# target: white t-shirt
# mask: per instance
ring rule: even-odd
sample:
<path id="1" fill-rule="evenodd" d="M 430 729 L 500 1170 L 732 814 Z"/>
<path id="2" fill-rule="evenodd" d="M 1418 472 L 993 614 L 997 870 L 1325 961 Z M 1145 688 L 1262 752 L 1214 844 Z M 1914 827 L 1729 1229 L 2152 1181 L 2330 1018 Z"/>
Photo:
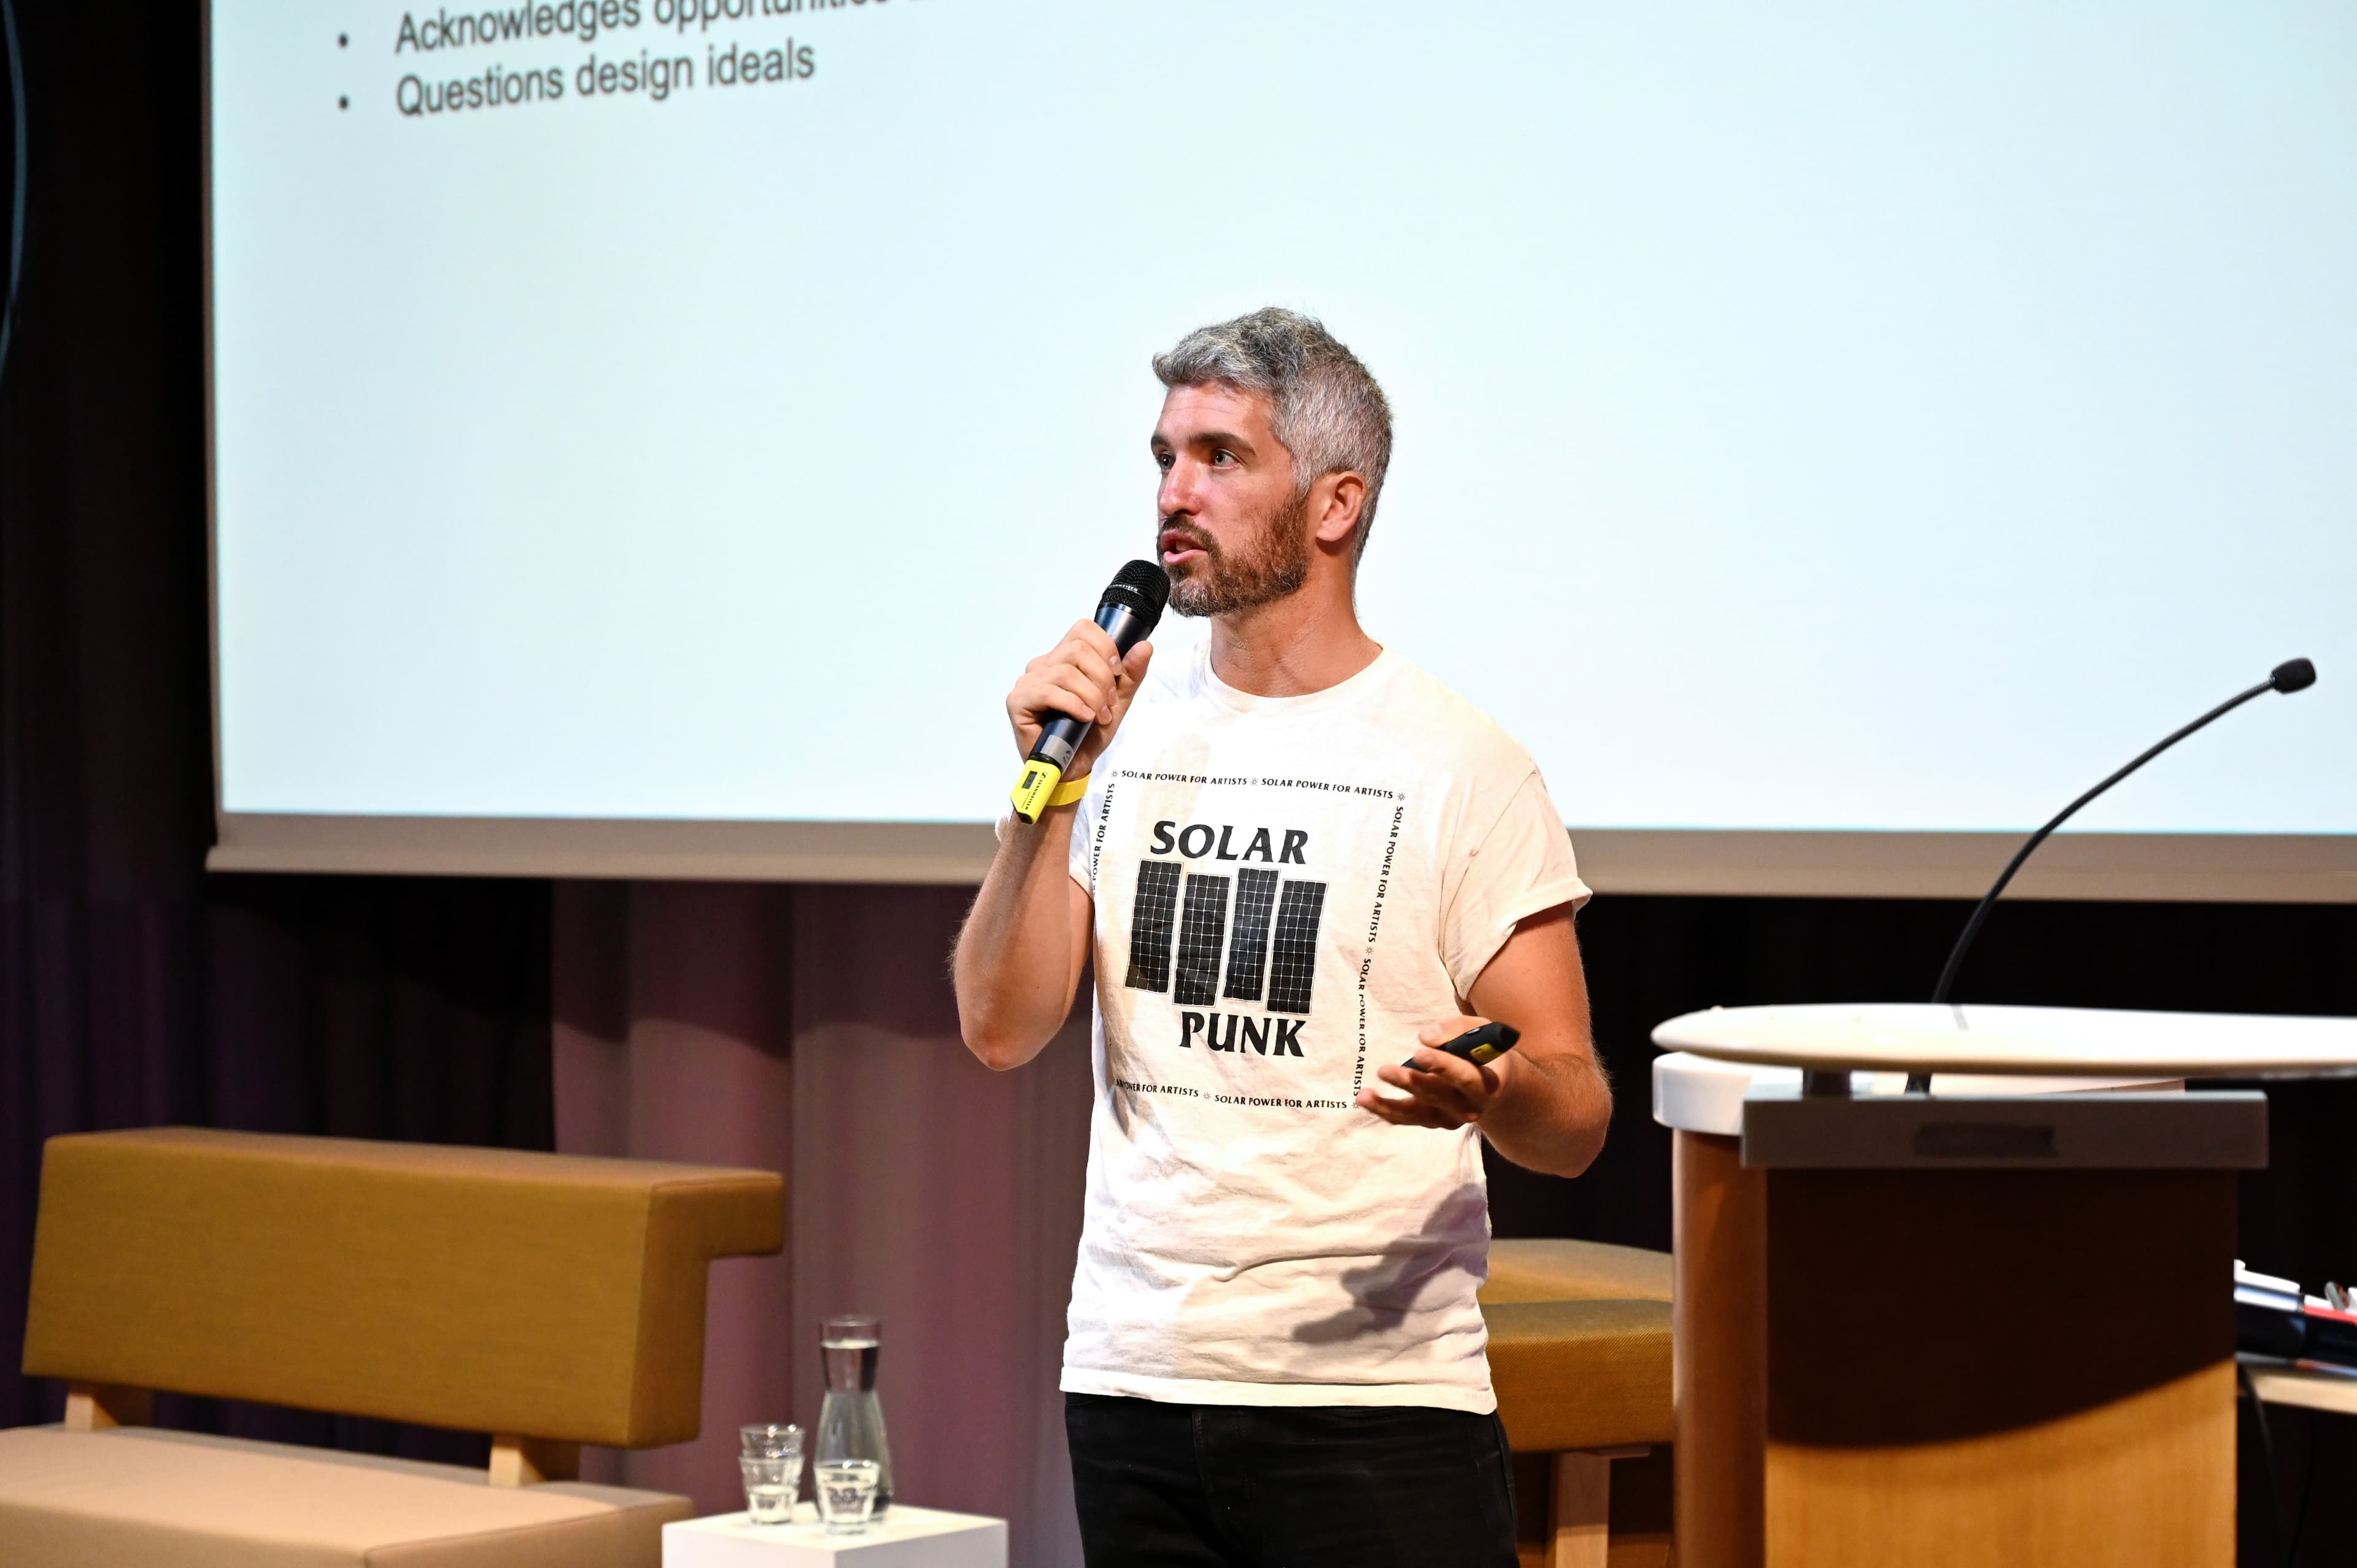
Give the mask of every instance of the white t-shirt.
<path id="1" fill-rule="evenodd" d="M 1487 718 L 1394 651 L 1345 682 L 1306 697 L 1255 698 L 1219 681 L 1205 656 L 1150 674 L 1093 775 L 1072 830 L 1071 873 L 1094 896 L 1095 1090 L 1085 1208 L 1061 1384 L 1065 1391 L 1204 1403 L 1437 1406 L 1482 1413 L 1495 1409 L 1475 1292 L 1485 1276 L 1490 1221 L 1477 1133 L 1394 1127 L 1352 1104 L 1381 1064 L 1406 1059 L 1423 1025 L 1455 1015 L 1480 972 L 1524 917 L 1586 899 L 1566 833 L 1530 757 Z"/>

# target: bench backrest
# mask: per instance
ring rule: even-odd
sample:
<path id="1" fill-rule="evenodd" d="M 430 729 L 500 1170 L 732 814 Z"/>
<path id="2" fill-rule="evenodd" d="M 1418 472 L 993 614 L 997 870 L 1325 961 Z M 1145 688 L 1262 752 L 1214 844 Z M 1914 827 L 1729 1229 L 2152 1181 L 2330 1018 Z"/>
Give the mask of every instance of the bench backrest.
<path id="1" fill-rule="evenodd" d="M 640 1447 L 687 1440 L 699 1429 L 707 1261 L 781 1250 L 785 1184 L 777 1173 L 505 1151 L 167 1128 L 56 1137 L 46 1145 L 24 1358 L 27 1375 L 230 1398 L 544 1439 Z"/>

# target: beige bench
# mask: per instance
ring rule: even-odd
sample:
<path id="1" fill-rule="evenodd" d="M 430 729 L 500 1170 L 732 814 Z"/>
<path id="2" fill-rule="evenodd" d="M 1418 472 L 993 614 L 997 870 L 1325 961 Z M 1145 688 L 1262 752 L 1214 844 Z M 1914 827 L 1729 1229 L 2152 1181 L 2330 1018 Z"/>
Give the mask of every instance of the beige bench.
<path id="1" fill-rule="evenodd" d="M 1501 1420 L 1515 1455 L 1522 1559 L 1527 1568 L 1655 1568 L 1670 1559 L 1672 1397 L 1671 1314 L 1672 1263 L 1669 1254 L 1593 1242 L 1545 1240 L 1493 1241 L 1481 1302 L 1490 1334 L 1489 1357 Z"/>
<path id="2" fill-rule="evenodd" d="M 662 1524 L 692 1512 L 685 1498 L 575 1482 L 581 1444 L 641 1448 L 693 1438 L 699 1430 L 706 1266 L 713 1257 L 778 1252 L 784 1238 L 783 1180 L 774 1173 L 477 1149 L 159 1129 L 53 1138 L 46 1146 L 23 1365 L 27 1374 L 69 1381 L 64 1425 L 0 1431 L 0 1564 L 272 1568 L 347 1565 L 656 1568 Z M 488 1471 L 145 1429 L 150 1392 L 160 1389 L 494 1434 Z"/>

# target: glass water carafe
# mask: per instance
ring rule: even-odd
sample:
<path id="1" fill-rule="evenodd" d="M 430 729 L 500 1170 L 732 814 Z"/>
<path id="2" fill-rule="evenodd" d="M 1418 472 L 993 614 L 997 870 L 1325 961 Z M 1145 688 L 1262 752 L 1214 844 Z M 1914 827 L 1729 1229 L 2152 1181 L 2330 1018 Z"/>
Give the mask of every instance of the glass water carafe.
<path id="1" fill-rule="evenodd" d="M 880 1319 L 872 1316 L 844 1316 L 822 1320 L 822 1353 L 826 1387 L 815 1437 L 814 1460 L 870 1459 L 879 1466 L 875 1517 L 883 1516 L 893 1498 L 892 1470 L 883 1417 L 875 1387 L 880 1340 Z"/>

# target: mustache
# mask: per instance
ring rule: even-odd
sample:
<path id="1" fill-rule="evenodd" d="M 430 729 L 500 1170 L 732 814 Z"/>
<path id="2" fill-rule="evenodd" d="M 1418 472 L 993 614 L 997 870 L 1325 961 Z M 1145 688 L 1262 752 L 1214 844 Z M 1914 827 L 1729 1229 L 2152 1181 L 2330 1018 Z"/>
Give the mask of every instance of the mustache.
<path id="1" fill-rule="evenodd" d="M 1183 523 L 1165 519 L 1158 523 L 1156 538 L 1158 545 L 1167 540 L 1175 540 L 1185 547 L 1200 550 L 1208 557 L 1216 556 L 1219 552 L 1213 541 Z"/>

